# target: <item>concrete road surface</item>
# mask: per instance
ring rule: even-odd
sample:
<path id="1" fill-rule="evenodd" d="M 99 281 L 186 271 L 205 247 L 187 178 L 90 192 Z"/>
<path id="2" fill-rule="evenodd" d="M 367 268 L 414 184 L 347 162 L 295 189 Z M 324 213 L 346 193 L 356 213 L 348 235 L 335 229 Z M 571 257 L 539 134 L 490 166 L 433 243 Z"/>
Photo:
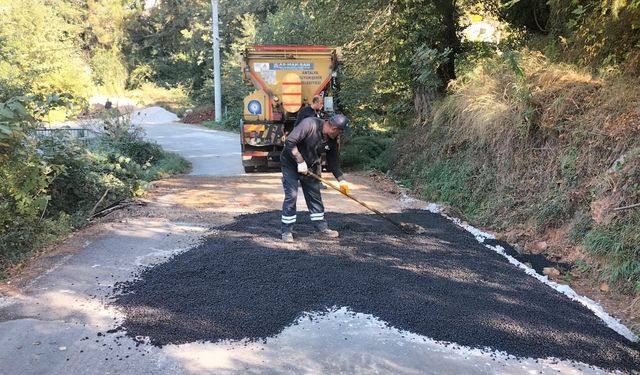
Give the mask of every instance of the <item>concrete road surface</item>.
<path id="1" fill-rule="evenodd" d="M 392 328 L 373 316 L 349 313 L 341 306 L 315 319 L 302 319 L 275 336 L 259 342 L 196 342 L 159 348 L 145 343 L 146 337 L 133 338 L 114 330 L 124 319 L 123 313 L 108 305 L 116 282 L 131 280 L 141 268 L 167 261 L 172 255 L 187 251 L 207 236 L 216 233 L 212 228 L 232 222 L 237 215 L 280 209 L 282 196 L 279 173 L 242 175 L 238 135 L 187 125 L 173 123 L 144 126 L 148 135 L 169 150 L 180 153 L 193 162 L 193 176 L 182 176 L 157 182 L 144 207 L 135 207 L 115 212 L 72 236 L 26 267 L 19 276 L 4 282 L 0 290 L 0 374 L 359 374 L 527 374 L 550 373 L 576 374 L 609 373 L 602 369 L 551 358 L 515 358 L 506 353 L 467 348 Z M 375 190 L 371 181 L 364 177 L 348 175 L 359 197 L 381 211 L 391 212 L 406 208 L 425 208 L 427 203 Z M 329 189 L 323 193 L 327 210 L 348 213 L 367 213 L 364 208 Z"/>
<path id="2" fill-rule="evenodd" d="M 241 159 L 240 138 L 239 134 L 209 129 L 202 126 L 177 123 L 143 124 L 142 126 L 150 139 L 156 140 L 165 150 L 180 153 L 192 163 L 191 175 L 202 176 L 229 176 L 238 175 L 243 172 Z"/>

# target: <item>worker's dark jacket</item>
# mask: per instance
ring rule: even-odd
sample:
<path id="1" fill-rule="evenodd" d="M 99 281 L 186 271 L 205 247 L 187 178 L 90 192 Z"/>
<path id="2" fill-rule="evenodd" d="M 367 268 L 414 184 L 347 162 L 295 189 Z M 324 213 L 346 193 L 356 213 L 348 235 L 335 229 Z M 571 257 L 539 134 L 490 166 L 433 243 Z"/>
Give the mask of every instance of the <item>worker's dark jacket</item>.
<path id="1" fill-rule="evenodd" d="M 313 117 L 308 117 L 302 121 L 291 132 L 286 139 L 284 149 L 281 156 L 283 162 L 289 162 L 297 164 L 305 162 L 312 172 L 320 165 L 322 151 L 326 152 L 327 162 L 327 169 L 332 172 L 335 177 L 339 182 L 345 179 L 339 165 L 338 148 L 337 140 L 329 138 L 325 141 L 322 134 L 324 120 Z"/>
<path id="2" fill-rule="evenodd" d="M 303 119 L 310 117 L 319 117 L 318 113 L 312 108 L 310 106 L 306 106 L 302 108 L 301 108 L 298 113 L 294 125 L 294 127 L 298 126 Z"/>

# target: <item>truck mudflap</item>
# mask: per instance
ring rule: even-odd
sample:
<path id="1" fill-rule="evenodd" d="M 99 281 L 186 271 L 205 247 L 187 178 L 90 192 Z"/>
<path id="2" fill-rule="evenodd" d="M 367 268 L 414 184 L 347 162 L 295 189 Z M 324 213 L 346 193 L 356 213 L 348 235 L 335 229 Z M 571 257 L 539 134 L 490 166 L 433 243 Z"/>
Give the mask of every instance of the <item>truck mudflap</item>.
<path id="1" fill-rule="evenodd" d="M 284 143 L 284 130 L 282 124 L 271 124 L 265 123 L 259 124 L 245 123 L 243 126 L 243 145 L 262 147 L 267 146 L 275 146 L 273 145 L 282 146 Z"/>

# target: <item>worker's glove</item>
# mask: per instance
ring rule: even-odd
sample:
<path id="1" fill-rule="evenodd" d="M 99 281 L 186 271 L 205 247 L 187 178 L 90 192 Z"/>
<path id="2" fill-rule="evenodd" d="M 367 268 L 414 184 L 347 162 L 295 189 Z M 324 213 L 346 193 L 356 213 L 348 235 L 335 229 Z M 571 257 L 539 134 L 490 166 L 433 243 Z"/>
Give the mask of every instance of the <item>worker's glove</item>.
<path id="1" fill-rule="evenodd" d="M 308 174 L 308 168 L 306 162 L 302 162 L 297 164 L 297 170 L 299 174 L 306 175 Z"/>
<path id="2" fill-rule="evenodd" d="M 341 192 L 347 195 L 351 194 L 350 193 L 350 187 L 349 183 L 343 180 L 344 181 L 340 181 L 339 187 Z"/>

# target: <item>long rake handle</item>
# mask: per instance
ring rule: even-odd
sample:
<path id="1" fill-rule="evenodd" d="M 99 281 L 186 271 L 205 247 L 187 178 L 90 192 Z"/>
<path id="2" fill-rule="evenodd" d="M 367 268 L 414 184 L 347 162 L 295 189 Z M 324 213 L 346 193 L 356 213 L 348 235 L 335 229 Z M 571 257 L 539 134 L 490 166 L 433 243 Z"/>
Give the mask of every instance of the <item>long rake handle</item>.
<path id="1" fill-rule="evenodd" d="M 311 172 L 308 172 L 308 175 L 331 187 L 333 189 L 339 192 L 343 195 L 353 200 L 374 213 L 388 221 L 397 227 L 404 232 L 402 225 L 398 222 L 388 217 L 376 209 L 363 202 L 356 198 L 351 195 L 344 192 L 338 187 L 337 187 L 332 183 L 315 174 Z"/>

